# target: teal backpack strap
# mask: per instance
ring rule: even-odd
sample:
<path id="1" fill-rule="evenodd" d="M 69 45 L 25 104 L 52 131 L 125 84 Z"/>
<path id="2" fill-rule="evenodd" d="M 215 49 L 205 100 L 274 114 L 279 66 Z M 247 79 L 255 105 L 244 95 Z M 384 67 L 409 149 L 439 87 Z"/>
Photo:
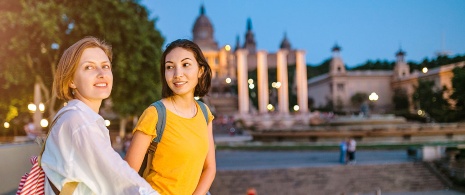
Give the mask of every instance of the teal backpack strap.
<path id="1" fill-rule="evenodd" d="M 155 102 L 150 105 L 156 108 L 158 115 L 158 120 L 156 126 L 156 133 L 158 135 L 154 138 L 150 144 L 141 166 L 138 173 L 142 177 L 147 178 L 145 177 L 149 174 L 150 168 L 150 164 L 152 161 L 159 142 L 160 142 L 163 134 L 166 123 L 166 109 L 161 100 L 159 100 Z"/>
<path id="2" fill-rule="evenodd" d="M 153 106 L 157 109 L 158 117 L 158 121 L 156 127 L 157 136 L 151 141 L 159 143 L 161 140 L 164 130 L 166 123 L 166 109 L 161 100 L 159 100 L 150 105 Z"/>
<path id="3" fill-rule="evenodd" d="M 206 106 L 204 103 L 198 100 L 196 100 L 199 105 L 201 109 L 207 124 L 208 126 L 208 114 Z"/>
<path id="4" fill-rule="evenodd" d="M 156 128 L 157 136 L 151 141 L 159 143 L 161 141 L 164 130 L 166 123 L 166 108 L 162 102 L 160 101 L 162 100 L 159 100 L 155 102 L 150 105 L 153 106 L 157 109 L 158 117 L 158 121 L 156 125 Z M 197 102 L 199 105 L 201 109 L 207 124 L 208 124 L 208 114 L 206 106 L 203 102 L 197 100 Z"/>

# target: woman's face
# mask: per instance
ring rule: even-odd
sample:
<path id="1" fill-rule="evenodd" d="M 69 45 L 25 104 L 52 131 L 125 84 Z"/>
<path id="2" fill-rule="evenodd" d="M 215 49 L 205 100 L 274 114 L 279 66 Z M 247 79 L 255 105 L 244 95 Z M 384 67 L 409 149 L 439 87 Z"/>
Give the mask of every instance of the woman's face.
<path id="1" fill-rule="evenodd" d="M 85 103 L 89 103 L 94 102 L 101 103 L 102 100 L 109 97 L 111 93 L 113 81 L 113 77 L 111 69 L 111 63 L 109 59 L 103 50 L 99 48 L 88 48 L 83 51 L 81 58 L 78 63 L 78 66 L 72 81 L 69 85 L 69 87 L 73 88 L 75 93 L 75 97 Z"/>
<path id="2" fill-rule="evenodd" d="M 194 56 L 193 52 L 180 47 L 178 47 L 169 52 L 166 56 L 165 61 L 165 78 L 168 85 L 175 95 L 184 95 L 188 94 L 193 96 L 195 88 L 198 83 L 198 79 L 202 76 L 202 72 L 197 61 Z"/>

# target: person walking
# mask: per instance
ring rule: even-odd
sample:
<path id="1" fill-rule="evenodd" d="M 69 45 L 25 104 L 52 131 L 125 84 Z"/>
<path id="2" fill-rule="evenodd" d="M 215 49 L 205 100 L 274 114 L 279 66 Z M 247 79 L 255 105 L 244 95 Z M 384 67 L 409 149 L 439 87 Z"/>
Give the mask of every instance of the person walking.
<path id="1" fill-rule="evenodd" d="M 348 160 L 348 164 L 355 164 L 356 162 L 355 158 L 356 146 L 356 142 L 354 138 L 350 138 L 350 140 L 348 142 L 347 148 Z"/>
<path id="2" fill-rule="evenodd" d="M 341 164 L 345 164 L 347 160 L 346 157 L 347 159 L 347 145 L 348 145 L 345 139 L 341 141 L 339 145 L 340 153 L 340 155 L 339 160 Z"/>
<path id="3" fill-rule="evenodd" d="M 60 99 L 65 100 L 68 104 L 59 110 L 50 130 L 41 159 L 41 166 L 47 177 L 45 184 L 45 195 L 51 195 L 56 193 L 53 191 L 62 191 L 63 187 L 70 183 L 78 183 L 73 194 L 126 194 L 130 195 L 137 194 L 147 194 L 154 195 L 158 194 L 151 186 L 132 169 L 111 146 L 109 131 L 106 127 L 103 118 L 98 114 L 102 101 L 110 96 L 113 84 L 113 78 L 111 62 L 112 58 L 112 52 L 110 46 L 94 37 L 86 37 L 75 43 L 66 50 L 59 61 L 53 83 L 54 94 Z"/>
<path id="4" fill-rule="evenodd" d="M 162 96 L 161 102 L 166 109 L 166 121 L 162 139 L 158 144 L 152 161 L 149 165 L 149 171 L 145 178 L 160 194 L 197 195 L 203 195 L 207 194 L 216 174 L 216 165 L 212 126 L 213 116 L 209 108 L 205 105 L 208 117 L 207 122 L 201 109 L 202 102 L 197 102 L 194 97 L 202 97 L 208 93 L 210 87 L 212 74 L 210 67 L 197 44 L 189 40 L 179 39 L 169 44 L 163 54 L 161 60 Z M 125 158 L 131 167 L 139 171 L 146 152 L 153 139 L 157 137 L 156 127 L 158 120 L 158 110 L 153 106 L 149 106 L 143 113 L 133 131 L 133 138 Z"/>

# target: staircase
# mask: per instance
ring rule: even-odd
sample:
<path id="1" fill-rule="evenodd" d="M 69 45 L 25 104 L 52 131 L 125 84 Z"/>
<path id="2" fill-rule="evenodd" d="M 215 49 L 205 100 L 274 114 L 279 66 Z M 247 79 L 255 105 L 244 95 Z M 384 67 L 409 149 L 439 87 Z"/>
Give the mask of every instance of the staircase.
<path id="1" fill-rule="evenodd" d="M 367 165 L 346 165 L 326 167 L 314 167 L 282 169 L 262 170 L 245 170 L 231 171 L 221 170 L 217 171 L 216 177 L 210 190 L 211 194 L 232 195 L 246 194 L 247 189 L 254 188 L 258 194 L 275 195 L 287 194 L 300 195 L 329 195 L 376 194 L 376 191 L 385 192 L 416 192 L 442 190 L 448 188 L 437 176 L 431 169 L 427 163 L 419 162 L 410 163 L 389 164 Z"/>
<path id="2" fill-rule="evenodd" d="M 214 114 L 218 116 L 223 115 L 233 116 L 234 115 L 238 112 L 238 100 L 237 96 L 227 95 L 213 95 L 211 96 L 207 96 L 202 99 L 204 99 L 206 104 L 210 107 L 213 113 Z"/>

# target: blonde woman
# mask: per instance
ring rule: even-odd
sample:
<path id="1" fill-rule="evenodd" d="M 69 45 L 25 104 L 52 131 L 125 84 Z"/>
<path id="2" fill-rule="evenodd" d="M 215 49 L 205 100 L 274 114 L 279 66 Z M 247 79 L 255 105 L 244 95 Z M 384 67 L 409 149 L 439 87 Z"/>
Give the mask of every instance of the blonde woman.
<path id="1" fill-rule="evenodd" d="M 41 165 L 48 178 L 46 181 L 45 194 L 55 194 L 54 189 L 60 191 L 67 182 L 79 182 L 73 194 L 96 194 L 100 195 L 107 194 L 157 194 L 145 180 L 138 175 L 112 148 L 108 130 L 105 125 L 102 117 L 98 114 L 102 101 L 110 96 L 113 84 L 112 65 L 111 66 L 112 54 L 111 47 L 94 37 L 87 37 L 80 40 L 68 48 L 64 53 L 59 62 L 53 84 L 53 88 L 57 97 L 66 101 L 67 105 L 57 113 L 58 118 L 47 139 L 45 149 L 42 156 Z"/>

